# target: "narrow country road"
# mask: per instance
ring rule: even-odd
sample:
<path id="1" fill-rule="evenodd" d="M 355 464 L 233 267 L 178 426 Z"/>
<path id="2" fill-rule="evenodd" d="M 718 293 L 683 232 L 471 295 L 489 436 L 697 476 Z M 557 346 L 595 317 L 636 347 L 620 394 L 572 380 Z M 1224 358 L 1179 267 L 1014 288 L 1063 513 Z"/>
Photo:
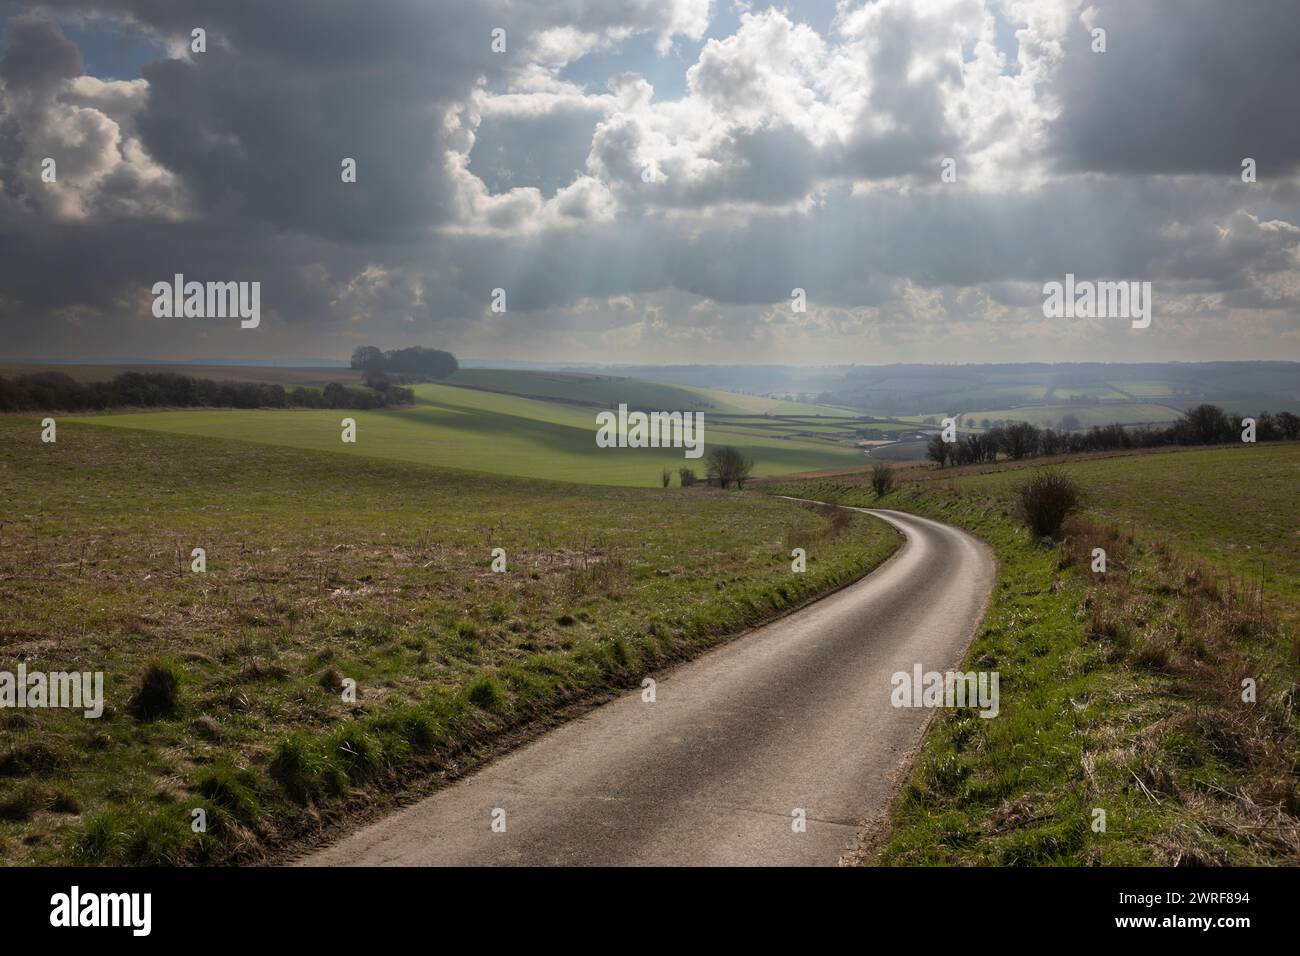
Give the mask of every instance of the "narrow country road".
<path id="1" fill-rule="evenodd" d="M 298 861 L 306 865 L 833 865 L 854 842 L 862 824 L 885 810 L 898 769 L 919 739 L 930 711 L 891 706 L 891 676 L 898 671 L 951 669 L 959 662 L 979 622 L 995 578 L 995 560 L 986 545 L 954 527 L 904 513 L 870 510 L 905 534 L 905 545 L 868 577 L 789 616 L 776 620 L 663 675 L 649 704 L 638 689 L 556 729 L 423 800 Z M 806 831 L 794 832 L 792 811 L 806 812 Z M 504 810 L 505 832 L 492 831 L 493 812 Z"/>

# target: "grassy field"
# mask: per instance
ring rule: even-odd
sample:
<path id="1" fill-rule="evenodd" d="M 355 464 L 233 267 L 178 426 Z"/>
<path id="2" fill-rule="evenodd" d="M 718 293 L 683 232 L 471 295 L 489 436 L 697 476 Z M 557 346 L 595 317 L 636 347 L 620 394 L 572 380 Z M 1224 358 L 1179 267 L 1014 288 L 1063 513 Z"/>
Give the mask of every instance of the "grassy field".
<path id="1" fill-rule="evenodd" d="M 786 415 L 858 418 L 860 413 L 838 408 L 683 385 L 676 385 L 624 377 L 573 373 L 488 369 L 461 369 L 445 380 L 445 384 L 500 392 L 515 395 L 584 404 L 601 408 L 613 408 L 622 402 L 634 409 L 696 411 L 745 416 L 754 415 Z"/>
<path id="2" fill-rule="evenodd" d="M 1189 555 L 1194 555 L 1255 587 L 1262 581 L 1266 592 L 1300 609 L 1300 527 L 1297 523 L 1296 489 L 1300 487 L 1300 444 L 1272 443 L 1171 452 L 1167 454 L 1118 456 L 1061 465 L 1089 492 L 1089 512 L 1099 520 L 1117 524 L 1153 541 L 1167 540 Z M 971 492 L 1008 498 L 1031 464 L 963 476 L 957 486 Z"/>
<path id="3" fill-rule="evenodd" d="M 1171 397 L 1177 394 L 1179 387 L 1170 382 L 1134 380 L 1119 380 L 1107 384 L 1111 387 L 1135 398 L 1152 398 Z"/>
<path id="4" fill-rule="evenodd" d="M 117 427 L 247 441 L 361 457 L 375 457 L 484 472 L 597 484 L 649 487 L 657 485 L 662 468 L 692 467 L 703 476 L 703 461 L 685 459 L 682 449 L 629 449 L 596 447 L 595 408 L 436 384 L 416 385 L 417 404 L 413 407 L 374 411 L 278 410 L 210 410 L 107 414 L 68 419 Z M 755 459 L 758 476 L 853 464 L 862 458 L 850 445 L 812 437 L 795 437 L 766 420 L 719 419 L 705 411 L 705 444 L 733 444 Z M 339 422 L 346 416 L 357 420 L 357 442 L 349 445 L 341 442 Z"/>
<path id="5" fill-rule="evenodd" d="M 868 518 L 844 519 L 764 496 L 702 489 L 663 491 L 589 487 L 452 472 L 394 461 L 63 421 L 55 444 L 41 444 L 38 417 L 0 415 L 0 592 L 0 670 L 104 672 L 106 709 L 99 720 L 54 708 L 0 711 L 0 862 L 153 863 L 252 859 L 329 821 L 470 768 L 503 739 L 610 693 L 871 568 L 897 547 L 895 532 Z M 789 553 L 796 546 L 808 549 L 808 572 L 792 574 Z M 206 548 L 206 572 L 192 571 L 191 551 Z M 196 807 L 207 812 L 207 832 L 190 830 Z M 491 570 L 492 549 L 505 549 L 506 571 Z M 344 680 L 356 681 L 356 702 L 343 700 Z"/>
<path id="6" fill-rule="evenodd" d="M 1056 404 L 1074 402 L 1084 399 L 1093 399 L 1109 401 L 1123 401 L 1126 396 L 1122 393 L 1107 386 L 1062 386 L 1051 388 L 1045 397 L 1044 404 Z"/>
<path id="7" fill-rule="evenodd" d="M 920 461 L 926 459 L 927 449 L 927 441 L 906 441 L 872 450 L 870 457 L 873 461 L 902 462 Z"/>
<path id="8" fill-rule="evenodd" d="M 742 416 L 785 415 L 816 417 L 858 418 L 862 413 L 846 409 L 686 385 L 675 385 L 620 376 L 524 370 L 475 368 L 458 370 L 439 384 L 602 408 L 616 407 L 621 401 L 636 409 L 699 411 Z M 330 382 L 360 384 L 362 373 L 344 367 L 280 367 L 188 364 L 60 365 L 0 363 L 0 377 L 56 371 L 82 382 L 105 381 L 124 372 L 167 372 L 207 379 L 277 384 L 290 388 L 299 385 L 320 387 Z"/>
<path id="9" fill-rule="evenodd" d="M 970 710 L 941 711 L 891 814 L 892 829 L 873 844 L 864 859 L 899 865 L 1300 864 L 1300 722 L 1295 705 L 1300 666 L 1296 594 L 1300 575 L 1293 507 L 1300 444 L 1090 460 L 1066 467 L 1089 493 L 1090 510 L 1069 524 L 1064 542 L 1050 547 L 1032 540 L 1014 513 L 1013 490 L 1027 468 L 908 483 L 878 500 L 860 476 L 764 485 L 768 491 L 837 502 L 900 508 L 961 525 L 992 543 L 1001 563 L 1000 580 L 964 666 L 1001 673 L 1001 714 L 983 721 Z M 1091 570 L 1092 548 L 1105 548 L 1109 563 L 1103 575 Z M 1249 570 L 1259 553 L 1266 557 L 1264 588 Z M 1256 681 L 1257 699 L 1243 700 L 1244 678 Z"/>

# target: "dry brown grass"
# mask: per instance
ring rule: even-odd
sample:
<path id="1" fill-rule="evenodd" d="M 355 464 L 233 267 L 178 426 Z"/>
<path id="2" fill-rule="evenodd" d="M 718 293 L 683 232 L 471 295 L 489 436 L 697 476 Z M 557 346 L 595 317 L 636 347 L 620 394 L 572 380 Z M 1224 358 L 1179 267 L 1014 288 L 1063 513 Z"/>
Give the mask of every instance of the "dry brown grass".
<path id="1" fill-rule="evenodd" d="M 1061 563 L 1093 579 L 1085 604 L 1090 636 L 1104 645 L 1108 659 L 1167 680 L 1168 692 L 1184 705 L 1120 738 L 1101 759 L 1128 763 L 1136 786 L 1153 801 L 1174 800 L 1183 806 L 1182 822 L 1160 837 L 1157 847 L 1160 861 L 1172 865 L 1220 865 L 1228 862 L 1214 834 L 1226 834 L 1277 861 L 1300 863 L 1300 794 L 1296 762 L 1300 747 L 1295 723 L 1298 676 L 1295 639 L 1286 633 L 1282 617 L 1251 583 L 1221 577 L 1158 540 L 1149 547 L 1139 583 L 1128 572 L 1139 559 L 1132 537 L 1117 527 L 1077 518 L 1070 523 Z M 1179 764 L 1166 742 L 1183 738 L 1199 742 L 1235 782 L 1228 788 L 1202 778 L 1196 766 Z M 1093 547 L 1107 550 L 1108 570 L 1105 575 L 1089 572 Z M 1243 700 L 1243 680 L 1254 679 L 1258 698 L 1252 703 Z"/>

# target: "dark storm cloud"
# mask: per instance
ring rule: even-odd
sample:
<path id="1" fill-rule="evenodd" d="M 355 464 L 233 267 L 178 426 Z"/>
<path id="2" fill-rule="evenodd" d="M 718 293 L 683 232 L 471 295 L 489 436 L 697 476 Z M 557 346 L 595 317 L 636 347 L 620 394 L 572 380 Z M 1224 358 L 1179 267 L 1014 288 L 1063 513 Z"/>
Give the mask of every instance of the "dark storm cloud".
<path id="1" fill-rule="evenodd" d="M 26 190 L 16 176 L 7 173 L 21 163 L 25 147 L 25 139 L 22 125 L 7 104 L 8 99 L 29 101 L 47 95 L 65 79 L 81 75 L 83 68 L 82 59 L 76 46 L 65 38 L 55 24 L 38 17 L 15 15 L 6 24 L 6 44 L 0 60 L 0 86 L 9 94 L 0 100 L 0 174 L 4 194 L 13 199 L 25 198 Z"/>
<path id="2" fill-rule="evenodd" d="M 398 246 L 364 250 L 365 243 L 410 243 L 448 217 L 449 184 L 442 168 L 445 109 L 468 94 L 480 76 L 493 77 L 504 68 L 487 46 L 493 26 L 519 27 L 516 43 L 528 35 L 519 17 L 494 4 L 276 2 L 214 4 L 171 0 L 165 2 L 43 3 L 37 15 L 9 19 L 0 71 L 8 93 L 47 92 L 61 81 L 82 74 L 81 57 L 50 16 L 93 14 L 123 18 L 163 39 L 187 45 L 194 26 L 208 31 L 207 53 L 145 64 L 148 98 L 130 120 L 150 158 L 177 178 L 191 207 L 184 223 L 91 214 L 79 221 L 55 221 L 37 209 L 11 208 L 0 219 L 0 317 L 7 351 L 32 341 L 65 354 L 80 354 L 75 346 L 59 348 L 66 335 L 82 338 L 85 330 L 33 318 L 82 306 L 100 323 L 128 331 L 148 301 L 137 293 L 177 271 L 193 277 L 263 280 L 265 308 L 285 322 L 327 329 L 341 321 L 336 300 L 346 283 L 372 260 L 402 262 L 416 253 Z M 0 112 L 0 131 L 8 132 L 0 156 L 0 176 L 11 194 L 21 193 L 22 131 L 10 115 Z M 96 183 L 96 198 L 132 188 L 121 169 Z M 342 158 L 356 158 L 359 174 L 356 185 L 340 182 Z"/>
<path id="3" fill-rule="evenodd" d="M 1061 166 L 1068 169 L 1129 173 L 1239 173 L 1242 158 L 1256 158 L 1262 179 L 1291 172 L 1300 164 L 1300 7 L 1294 0 L 1258 0 L 1230 5 L 1214 0 L 1104 0 L 1092 23 L 1106 31 L 1107 52 L 1091 53 L 1092 36 L 1083 23 L 1076 23 L 1066 36 L 1065 55 L 1057 87 L 1063 111 L 1051 130 Z"/>
<path id="4" fill-rule="evenodd" d="M 6 23 L 6 46 L 4 54 L 0 59 L 0 79 L 9 89 L 26 91 L 47 89 L 64 79 L 81 75 L 83 71 L 82 57 L 75 44 L 66 39 L 55 23 L 38 17 L 17 14 Z"/>
<path id="5" fill-rule="evenodd" d="M 188 41 L 193 26 L 208 30 L 208 51 L 185 60 L 161 60 L 143 67 L 151 94 L 138 122 L 146 149 L 189 187 L 203 214 L 355 241 L 410 239 L 448 217 L 448 185 L 441 169 L 442 113 L 453 100 L 467 95 L 477 74 L 496 75 L 503 67 L 488 49 L 488 36 L 500 10 L 495 4 L 325 3 L 309 0 L 220 4 L 183 2 L 115 4 L 110 8 L 169 39 Z M 359 175 L 355 188 L 343 188 L 339 166 L 346 156 L 357 160 Z"/>

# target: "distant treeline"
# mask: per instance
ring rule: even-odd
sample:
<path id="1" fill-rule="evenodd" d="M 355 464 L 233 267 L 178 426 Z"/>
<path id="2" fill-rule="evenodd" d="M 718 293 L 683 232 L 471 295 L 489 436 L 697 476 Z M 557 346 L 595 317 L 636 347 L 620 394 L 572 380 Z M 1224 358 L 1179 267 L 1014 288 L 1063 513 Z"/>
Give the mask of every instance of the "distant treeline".
<path id="1" fill-rule="evenodd" d="M 385 351 L 373 346 L 362 346 L 355 349 L 351 358 L 351 367 L 371 375 L 385 374 L 407 377 L 440 379 L 449 376 L 458 369 L 458 361 L 452 353 L 423 347 L 414 347 Z"/>
<path id="2" fill-rule="evenodd" d="M 996 461 L 999 455 L 1015 460 L 1042 455 L 1181 445 L 1191 446 L 1236 443 L 1242 440 L 1243 416 L 1230 415 L 1216 405 L 1202 404 L 1183 413 L 1179 420 L 1166 427 L 1125 427 L 1118 424 L 1095 426 L 1085 431 L 1063 432 L 1022 422 L 996 426 L 982 433 L 959 436 L 956 442 L 943 442 L 941 433 L 928 439 L 927 456 L 940 465 L 962 465 Z M 1287 411 L 1275 414 L 1264 412 L 1255 417 L 1255 439 L 1261 441 L 1300 440 L 1300 417 Z"/>
<path id="3" fill-rule="evenodd" d="M 330 383 L 322 388 L 299 386 L 288 389 L 278 384 L 209 380 L 168 372 L 147 373 L 125 372 L 107 381 L 82 383 L 62 372 L 36 372 L 7 379 L 0 376 L 0 411 L 56 411 L 99 410 L 118 407 L 338 408 L 369 409 L 414 403 L 412 389 L 389 385 L 381 390 Z"/>

